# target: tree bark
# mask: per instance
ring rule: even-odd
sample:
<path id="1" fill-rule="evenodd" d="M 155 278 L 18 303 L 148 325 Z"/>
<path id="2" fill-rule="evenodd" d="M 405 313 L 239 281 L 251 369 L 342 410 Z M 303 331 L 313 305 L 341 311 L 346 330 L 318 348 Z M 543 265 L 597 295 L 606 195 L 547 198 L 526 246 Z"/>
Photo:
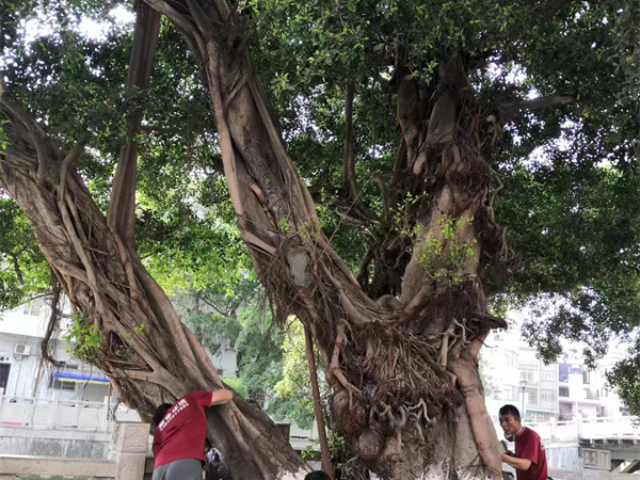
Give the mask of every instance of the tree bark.
<path id="1" fill-rule="evenodd" d="M 345 107 L 345 141 L 343 163 L 343 180 L 344 186 L 353 205 L 358 201 L 359 196 L 358 192 L 355 166 L 355 162 L 353 122 L 353 116 L 355 89 L 353 84 L 349 83 L 346 94 Z"/>
<path id="2" fill-rule="evenodd" d="M 306 352 L 309 368 L 309 374 L 313 397 L 314 408 L 321 452 L 321 461 L 323 471 L 333 480 L 333 468 L 330 456 L 327 437 L 325 427 L 324 414 L 321 402 L 320 393 L 318 382 L 316 361 L 313 344 L 313 340 L 309 331 L 305 329 L 305 340 Z"/>
<path id="3" fill-rule="evenodd" d="M 490 329 L 505 324 L 488 314 L 478 267 L 485 242 L 482 236 L 492 219 L 486 212 L 491 171 L 482 157 L 482 117 L 471 94 L 465 70 L 453 59 L 439 77 L 437 102 L 425 111 L 410 112 L 421 121 L 403 130 L 409 156 L 402 180 L 407 191 L 430 193 L 416 211 L 418 234 L 399 298 L 376 302 L 369 298 L 322 233 L 311 197 L 288 156 L 247 48 L 239 15 L 224 0 L 146 1 L 169 18 L 183 34 L 199 61 L 211 95 L 227 181 L 242 236 L 251 252 L 257 272 L 281 318 L 294 313 L 312 334 L 325 362 L 327 380 L 335 391 L 334 404 L 341 430 L 370 469 L 389 479 L 498 477 L 500 469 L 497 436 L 487 423 L 488 417 L 477 372 L 477 344 Z M 420 90 L 407 87 L 406 92 L 420 96 Z"/>
<path id="4" fill-rule="evenodd" d="M 62 152 L 42 127 L 2 92 L 0 112 L 11 145 L 0 153 L 0 188 L 13 198 L 27 217 L 36 239 L 54 274 L 71 302 L 82 334 L 76 341 L 83 348 L 77 352 L 85 360 L 99 367 L 108 375 L 118 398 L 139 412 L 143 419 L 150 419 L 158 404 L 174 400 L 191 391 L 220 389 L 224 387 L 206 353 L 183 324 L 163 291 L 144 268 L 133 241 L 135 182 L 137 163 L 135 136 L 139 130 L 143 112 L 134 112 L 130 119 L 129 142 L 123 149 L 115 178 L 111 205 L 107 219 L 98 208 L 73 164 L 84 151 L 81 143 L 66 153 Z M 207 412 L 207 434 L 210 442 L 223 452 L 234 479 L 301 479 L 308 468 L 278 431 L 271 418 L 236 396 L 230 404 Z M 144 90 L 148 83 L 158 30 L 159 16 L 140 1 L 131 58 L 130 85 Z"/>
<path id="5" fill-rule="evenodd" d="M 489 190 L 491 172 L 485 159 L 491 151 L 481 109 L 476 104 L 463 65 L 455 58 L 439 59 L 443 66 L 429 96 L 412 82 L 400 83 L 398 115 L 404 138 L 393 180 L 402 194 L 425 195 L 411 214 L 417 232 L 399 295 L 373 301 L 331 247 L 319 224 L 313 200 L 289 158 L 249 54 L 239 16 L 224 0 L 145 0 L 158 12 L 167 16 L 183 34 L 200 63 L 211 96 L 229 190 L 242 236 L 251 252 L 257 272 L 281 318 L 294 313 L 312 334 L 323 358 L 341 430 L 364 462 L 385 479 L 496 477 L 500 469 L 496 435 L 488 417 L 477 372 L 477 355 L 488 330 L 505 324 L 488 314 L 480 271 L 483 255 L 504 261 L 504 231 L 494 223 Z M 76 310 L 84 334 L 100 343 L 83 351 L 87 359 L 107 372 L 119 397 L 148 418 L 158 403 L 177 398 L 190 390 L 223 388 L 218 376 L 196 339 L 181 323 L 168 298 L 144 268 L 132 239 L 136 163 L 135 140 L 137 114 L 132 115 L 129 143 L 123 150 L 107 219 L 99 210 L 72 164 L 83 153 L 81 144 L 63 154 L 38 123 L 4 97 L 0 109 L 12 144 L 0 154 L 0 185 L 19 205 L 30 222 L 39 245 Z M 303 478 L 304 466 L 265 414 L 236 397 L 230 405 L 208 413 L 209 440 L 224 453 L 235 479 Z M 142 56 L 150 54 L 155 15 L 140 16 L 146 47 L 132 48 Z M 139 72 L 148 71 L 150 63 L 140 57 L 132 66 L 141 65 Z"/>

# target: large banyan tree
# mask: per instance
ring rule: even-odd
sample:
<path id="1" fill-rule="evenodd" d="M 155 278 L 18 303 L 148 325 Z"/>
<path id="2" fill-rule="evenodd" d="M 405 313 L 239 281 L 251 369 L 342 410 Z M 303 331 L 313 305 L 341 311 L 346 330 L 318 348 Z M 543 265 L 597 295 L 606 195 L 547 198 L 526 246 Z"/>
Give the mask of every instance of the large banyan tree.
<path id="1" fill-rule="evenodd" d="M 496 477 L 501 469 L 496 435 L 485 405 L 476 363 L 489 331 L 507 326 L 498 313 L 501 299 L 561 299 L 560 305 L 528 326 L 546 355 L 557 354 L 559 336 L 587 340 L 592 353 L 602 352 L 611 334 L 629 335 L 638 324 L 638 208 L 639 66 L 637 8 L 632 2 L 551 0 L 523 2 L 491 1 L 303 1 L 150 0 L 136 4 L 137 20 L 131 49 L 118 28 L 109 35 L 110 47 L 80 40 L 67 21 L 59 38 L 33 46 L 32 52 L 13 46 L 21 29 L 10 29 L 3 39 L 6 82 L 1 102 L 0 188 L 21 208 L 58 284 L 77 310 L 77 336 L 87 358 L 107 373 L 118 397 L 148 418 L 156 404 L 194 389 L 223 386 L 202 348 L 184 326 L 138 252 L 147 235 L 162 236 L 161 222 L 136 207 L 136 191 L 151 191 L 160 175 L 184 175 L 187 183 L 225 178 L 240 234 L 279 319 L 295 315 L 313 337 L 333 392 L 332 406 L 340 431 L 366 466 L 386 479 Z M 305 467 L 264 414 L 236 396 L 232 405 L 210 414 L 209 439 L 224 452 L 235 479 L 302 478 Z M 5 24 L 14 28 L 35 4 L 2 13 Z M 130 92 L 117 108 L 104 109 L 114 91 Z M 220 200 L 205 194 L 193 202 L 206 210 Z M 81 7 L 48 5 L 63 19 Z M 175 184 L 154 194 L 170 197 L 189 188 Z M 166 241 L 189 242 L 178 235 L 183 222 L 167 234 Z M 126 61 L 130 50 L 127 82 L 115 73 Z M 634 369 L 626 365 L 624 381 L 633 386 Z M 118 148 L 117 162 L 104 160 Z"/>

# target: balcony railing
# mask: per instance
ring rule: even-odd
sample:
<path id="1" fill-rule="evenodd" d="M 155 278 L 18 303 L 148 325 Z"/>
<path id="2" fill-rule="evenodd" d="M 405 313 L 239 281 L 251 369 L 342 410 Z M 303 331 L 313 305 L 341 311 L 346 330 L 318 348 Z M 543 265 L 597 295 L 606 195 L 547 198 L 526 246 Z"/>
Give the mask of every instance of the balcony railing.
<path id="1" fill-rule="evenodd" d="M 0 397 L 0 426 L 27 427 L 39 429 L 71 429 L 81 431 L 92 431 L 105 432 L 110 431 L 110 423 L 107 416 L 109 405 L 104 402 L 89 402 L 65 400 L 55 398 L 49 399 L 22 397 Z M 140 421 L 138 414 L 121 406 L 116 410 L 116 419 L 120 421 Z"/>
<path id="2" fill-rule="evenodd" d="M 545 442 L 577 442 L 581 439 L 601 439 L 640 440 L 640 418 L 633 416 L 625 416 L 623 417 L 609 417 L 581 418 L 568 421 L 558 421 L 554 420 L 535 422 L 526 422 L 526 426 L 536 431 Z M 501 428 L 498 424 L 494 424 L 499 437 L 503 436 Z"/>

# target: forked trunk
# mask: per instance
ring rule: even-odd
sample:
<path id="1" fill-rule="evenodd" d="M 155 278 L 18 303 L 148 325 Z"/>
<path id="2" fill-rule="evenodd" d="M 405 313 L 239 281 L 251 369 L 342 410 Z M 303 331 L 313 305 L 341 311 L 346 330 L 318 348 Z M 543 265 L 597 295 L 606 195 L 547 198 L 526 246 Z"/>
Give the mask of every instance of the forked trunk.
<path id="1" fill-rule="evenodd" d="M 389 212 L 395 210 L 406 192 L 424 196 L 415 208 L 415 241 L 399 295 L 370 299 L 321 231 L 312 198 L 291 164 L 251 61 L 237 14 L 222 0 L 146 1 L 180 28 L 201 64 L 211 93 L 226 175 L 241 232 L 252 254 L 257 271 L 280 314 L 295 313 L 313 335 L 323 357 L 340 428 L 368 467 L 389 479 L 496 477 L 500 472 L 497 439 L 485 407 L 477 367 L 477 355 L 489 329 L 504 324 L 488 314 L 479 270 L 483 256 L 504 260 L 504 232 L 493 221 L 489 188 L 491 173 L 484 157 L 490 146 L 462 66 L 454 57 L 443 66 L 435 89 L 427 91 L 402 75 L 397 112 L 404 136 L 391 186 Z M 190 390 L 221 388 L 221 383 L 202 349 L 180 322 L 168 299 L 145 270 L 135 250 L 132 233 L 136 162 L 134 144 L 125 147 L 116 177 L 108 221 L 96 206 L 72 164 L 83 150 L 78 145 L 65 156 L 27 114 L 4 98 L 1 110 L 12 145 L 0 155 L 0 186 L 14 198 L 30 221 L 37 240 L 78 313 L 78 320 L 88 346 L 82 355 L 107 372 L 119 397 L 148 417 L 158 403 L 178 397 Z M 235 479 L 304 478 L 303 464 L 265 415 L 237 398 L 231 405 L 211 413 L 208 436 L 224 454 Z M 140 124 L 133 118 L 130 141 Z M 351 174 L 349 188 L 353 196 L 357 187 Z M 158 17 L 149 16 L 150 29 Z M 353 158 L 344 163 L 352 170 Z"/>
<path id="2" fill-rule="evenodd" d="M 407 144 L 396 171 L 395 188 L 425 195 L 415 214 L 417 237 L 399 298 L 387 296 L 375 301 L 368 297 L 343 261 L 335 253 L 320 228 L 313 201 L 286 152 L 280 133 L 252 64 L 238 14 L 223 0 L 194 0 L 176 1 L 146 0 L 152 7 L 169 18 L 184 35 L 203 70 L 212 99 L 226 176 L 242 236 L 251 251 L 256 270 L 281 315 L 295 314 L 312 333 L 325 362 L 328 382 L 335 391 L 334 406 L 341 430 L 370 469 L 389 479 L 498 477 L 500 469 L 497 439 L 485 407 L 477 367 L 478 350 L 490 329 L 505 324 L 488 314 L 478 267 L 488 233 L 502 232 L 492 222 L 489 188 L 491 176 L 482 151 L 488 143 L 481 138 L 483 121 L 474 104 L 464 70 L 453 58 L 440 77 L 436 95 L 425 96 L 414 83 L 405 85 L 400 104 L 415 110 L 398 112 Z M 413 93 L 416 101 L 401 101 Z M 432 107 L 425 98 L 437 98 Z"/>
<path id="3" fill-rule="evenodd" d="M 119 400 L 136 409 L 147 421 L 160 403 L 170 402 L 193 390 L 215 390 L 223 387 L 206 353 L 179 318 L 166 295 L 144 268 L 133 241 L 135 177 L 137 162 L 136 148 L 133 141 L 140 128 L 141 112 L 135 112 L 130 120 L 129 143 L 123 149 L 114 184 L 111 206 L 107 220 L 93 200 L 74 164 L 84 150 L 80 143 L 66 154 L 59 149 L 43 129 L 19 106 L 3 95 L 0 99 L 0 117 L 9 140 L 8 148 L 0 153 L 0 187 L 15 200 L 29 221 L 37 242 L 74 308 L 79 356 L 102 369 L 108 376 Z M 266 414 L 236 396 L 231 403 L 208 413 L 208 437 L 212 444 L 221 450 L 235 479 L 303 478 L 306 466 Z M 131 62 L 130 85 L 143 89 L 148 85 L 160 16 L 141 2 L 138 13 Z"/>
<path id="4" fill-rule="evenodd" d="M 145 270 L 136 253 L 128 249 L 121 238 L 111 230 L 71 163 L 79 148 L 64 156 L 43 134 L 33 122 L 23 122 L 15 109 L 3 102 L 3 118 L 12 122 L 4 128 L 9 132 L 12 144 L 2 155 L 0 166 L 0 187 L 16 201 L 30 222 L 37 241 L 75 309 L 83 334 L 77 341 L 86 345 L 90 336 L 99 342 L 99 346 L 83 348 L 81 356 L 107 373 L 119 399 L 138 411 L 143 418 L 150 419 L 157 405 L 172 401 L 190 391 L 220 389 L 222 384 L 202 347 L 180 321 L 169 300 Z M 266 415 L 237 396 L 229 406 L 221 407 L 210 413 L 208 437 L 223 453 L 235 478 L 257 479 L 270 478 L 286 478 L 285 473 L 302 471 L 303 463 Z"/>

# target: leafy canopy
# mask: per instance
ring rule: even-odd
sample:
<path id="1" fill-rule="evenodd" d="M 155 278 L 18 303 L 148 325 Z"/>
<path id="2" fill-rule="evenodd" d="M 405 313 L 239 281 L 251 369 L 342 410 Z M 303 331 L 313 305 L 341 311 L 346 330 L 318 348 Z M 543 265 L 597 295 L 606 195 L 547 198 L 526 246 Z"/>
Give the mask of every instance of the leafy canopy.
<path id="1" fill-rule="evenodd" d="M 423 88 L 436 90 L 440 68 L 454 55 L 461 59 L 482 113 L 496 116 L 497 150 L 486 160 L 500 178 L 494 207 L 498 223 L 508 226 L 508 240 L 512 253 L 506 278 L 487 269 L 484 280 L 488 293 L 504 300 L 538 304 L 540 315 L 527 327 L 532 339 L 549 358 L 559 353 L 558 336 L 585 341 L 593 354 L 601 353 L 612 335 L 636 341 L 640 295 L 639 159 L 640 38 L 637 5 L 623 0 L 601 1 L 539 0 L 527 2 L 493 1 L 249 0 L 240 2 L 258 68 L 281 124 L 290 155 L 319 205 L 320 219 L 336 250 L 356 271 L 365 252 L 384 246 L 381 239 L 400 234 L 401 227 L 384 219 L 384 199 L 400 140 L 396 119 L 399 79 L 415 78 Z M 197 63 L 174 30 L 164 22 L 150 92 L 144 99 L 125 88 L 131 25 L 108 17 L 103 37 L 91 38 L 78 32 L 83 19 L 101 20 L 115 6 L 62 0 L 53 2 L 4 2 L 0 15 L 3 25 L 1 62 L 7 90 L 47 125 L 63 147 L 69 147 L 86 129 L 93 134 L 92 146 L 77 164 L 100 205 L 106 205 L 119 149 L 123 142 L 127 112 L 143 104 L 146 121 L 141 138 L 136 236 L 146 264 L 167 291 L 179 288 L 228 291 L 252 273 L 227 196 L 207 92 L 202 88 Z M 2 306 L 14 305 L 37 286 L 45 286 L 46 270 L 20 215 L 4 197 L 0 208 L 1 236 Z M 344 200 L 342 159 L 345 136 L 345 96 L 350 85 L 355 89 L 354 143 L 359 200 L 370 212 L 357 224 L 349 223 L 352 202 Z M 538 109 L 518 108 L 519 101 L 561 95 L 571 100 L 563 105 Z M 638 370 L 627 366 L 611 376 L 619 385 L 639 386 Z M 54 28 L 28 37 L 25 21 L 45 18 Z M 640 345 L 636 345 L 632 362 L 637 361 Z M 545 308 L 550 300 L 562 308 Z M 11 255 L 19 255 L 17 269 Z M 640 406 L 628 395 L 632 408 Z"/>

